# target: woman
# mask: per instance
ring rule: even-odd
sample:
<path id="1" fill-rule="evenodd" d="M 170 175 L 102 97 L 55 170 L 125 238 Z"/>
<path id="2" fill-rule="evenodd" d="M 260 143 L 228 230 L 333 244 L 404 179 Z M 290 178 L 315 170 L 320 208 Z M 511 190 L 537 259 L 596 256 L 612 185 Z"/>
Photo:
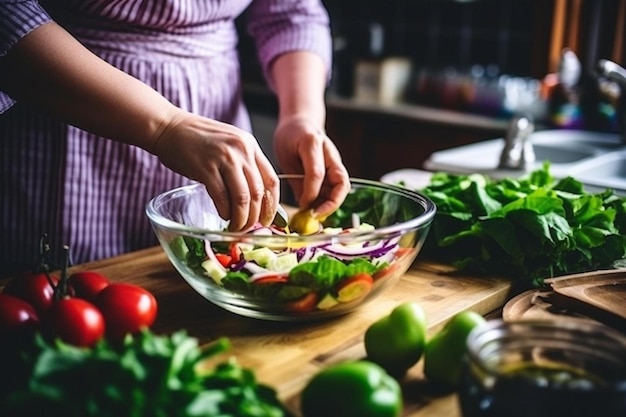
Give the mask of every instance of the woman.
<path id="1" fill-rule="evenodd" d="M 39 236 L 46 231 L 54 248 L 68 243 L 74 263 L 107 257 L 157 244 L 143 211 L 148 200 L 162 191 L 193 181 L 203 182 L 223 217 L 230 219 L 230 230 L 243 230 L 258 221 L 267 224 L 273 217 L 279 197 L 277 174 L 251 134 L 248 115 L 242 103 L 235 19 L 246 11 L 247 28 L 255 42 L 264 73 L 279 102 L 279 117 L 274 140 L 275 155 L 282 171 L 305 173 L 306 182 L 302 190 L 296 190 L 300 205 L 324 214 L 335 210 L 349 190 L 348 175 L 335 146 L 324 133 L 324 91 L 329 75 L 331 54 L 328 15 L 318 0 L 99 0 L 87 1 L 51 0 L 31 1 L 0 0 L 0 113 L 0 134 L 1 256 L 0 276 L 31 266 L 37 254 Z"/>

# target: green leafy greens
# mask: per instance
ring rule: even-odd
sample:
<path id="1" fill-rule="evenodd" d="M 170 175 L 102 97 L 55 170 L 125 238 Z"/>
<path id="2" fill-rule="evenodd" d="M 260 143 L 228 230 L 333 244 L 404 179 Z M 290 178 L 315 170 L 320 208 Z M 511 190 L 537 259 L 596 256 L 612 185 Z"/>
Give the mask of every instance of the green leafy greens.
<path id="1" fill-rule="evenodd" d="M 582 183 L 571 177 L 555 180 L 550 173 L 549 164 L 545 163 L 542 168 L 518 179 L 508 178 L 496 180 L 480 174 L 458 175 L 440 172 L 434 173 L 428 185 L 419 190 L 435 202 L 437 211 L 423 255 L 450 263 L 462 270 L 485 274 L 497 274 L 513 278 L 523 287 L 540 287 L 545 278 L 611 267 L 626 255 L 626 201 L 611 190 L 595 193 L 585 192 Z"/>
<path id="2" fill-rule="evenodd" d="M 180 331 L 167 336 L 156 335 L 147 330 L 140 334 L 126 339 L 122 345 L 112 345 L 105 341 L 90 349 L 79 348 L 59 342 L 51 344 L 39 337 L 27 350 L 20 350 L 19 358 L 9 363 L 7 346 L 0 351 L 3 355 L 2 391 L 0 395 L 0 415 L 16 417 L 42 415 L 54 417 L 172 417 L 286 417 L 291 415 L 278 399 L 273 388 L 257 383 L 253 371 L 241 367 L 232 357 L 208 367 L 206 360 L 228 349 L 230 344 L 227 338 L 218 339 L 208 346 L 200 347 L 197 340 Z M 19 371 L 7 373 L 7 367 Z"/>

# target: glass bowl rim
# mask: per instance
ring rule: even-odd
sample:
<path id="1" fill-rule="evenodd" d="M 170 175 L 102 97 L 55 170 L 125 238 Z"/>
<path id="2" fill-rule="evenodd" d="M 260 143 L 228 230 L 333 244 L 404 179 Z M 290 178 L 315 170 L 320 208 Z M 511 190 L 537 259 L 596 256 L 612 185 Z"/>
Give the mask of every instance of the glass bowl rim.
<path id="1" fill-rule="evenodd" d="M 350 177 L 350 184 L 374 188 L 389 191 L 415 201 L 422 206 L 424 212 L 412 219 L 367 231 L 352 231 L 338 235 L 319 234 L 298 236 L 284 235 L 290 239 L 311 242 L 326 241 L 331 238 L 343 241 L 348 241 L 352 239 L 379 239 L 384 236 L 404 234 L 411 230 L 416 230 L 431 223 L 437 211 L 436 204 L 430 199 L 420 192 L 397 185 L 372 180 Z M 156 207 L 162 202 L 176 194 L 183 193 L 191 193 L 200 188 L 207 190 L 202 183 L 196 182 L 191 184 L 180 186 L 166 191 L 152 198 L 146 205 L 145 212 L 150 220 L 161 228 L 170 232 L 207 239 L 227 241 L 236 240 L 244 236 L 248 238 L 252 237 L 261 241 L 266 240 L 276 240 L 277 236 L 250 235 L 246 232 L 233 232 L 207 229 L 189 226 L 167 219 L 159 214 Z M 300 174 L 278 174 L 280 180 L 301 179 L 305 176 Z"/>

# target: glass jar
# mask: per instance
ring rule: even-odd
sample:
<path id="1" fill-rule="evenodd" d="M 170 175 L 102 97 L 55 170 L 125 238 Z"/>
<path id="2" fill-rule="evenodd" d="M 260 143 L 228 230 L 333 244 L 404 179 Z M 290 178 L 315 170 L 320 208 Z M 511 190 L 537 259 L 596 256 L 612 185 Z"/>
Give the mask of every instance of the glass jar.
<path id="1" fill-rule="evenodd" d="M 468 353 L 464 364 L 459 391 L 459 398 L 463 417 L 552 417 L 561 416 L 574 417 L 583 416 L 626 417 L 626 335 L 601 324 L 574 319 L 563 320 L 521 321 L 507 322 L 500 320 L 491 320 L 473 330 L 467 340 Z"/>

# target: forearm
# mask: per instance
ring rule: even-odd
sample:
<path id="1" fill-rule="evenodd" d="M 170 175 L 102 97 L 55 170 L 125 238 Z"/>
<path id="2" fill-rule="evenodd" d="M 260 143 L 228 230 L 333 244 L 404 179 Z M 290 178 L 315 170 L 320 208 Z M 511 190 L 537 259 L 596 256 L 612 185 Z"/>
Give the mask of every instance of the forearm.
<path id="1" fill-rule="evenodd" d="M 47 23 L 34 30 L 17 43 L 5 57 L 0 58 L 0 88 L 17 100 L 26 102 L 57 116 L 64 121 L 102 136 L 141 147 L 152 152 L 155 138 L 177 109 L 152 88 L 108 64 L 89 51 L 61 27 L 54 23 Z"/>
<path id="2" fill-rule="evenodd" d="M 279 103 L 279 122 L 294 116 L 304 115 L 318 125 L 320 129 L 324 129 L 326 115 L 324 94 L 326 85 L 327 73 L 324 63 L 317 55 L 307 52 L 294 52 L 281 55 L 274 62 L 271 69 L 271 75 Z"/>

